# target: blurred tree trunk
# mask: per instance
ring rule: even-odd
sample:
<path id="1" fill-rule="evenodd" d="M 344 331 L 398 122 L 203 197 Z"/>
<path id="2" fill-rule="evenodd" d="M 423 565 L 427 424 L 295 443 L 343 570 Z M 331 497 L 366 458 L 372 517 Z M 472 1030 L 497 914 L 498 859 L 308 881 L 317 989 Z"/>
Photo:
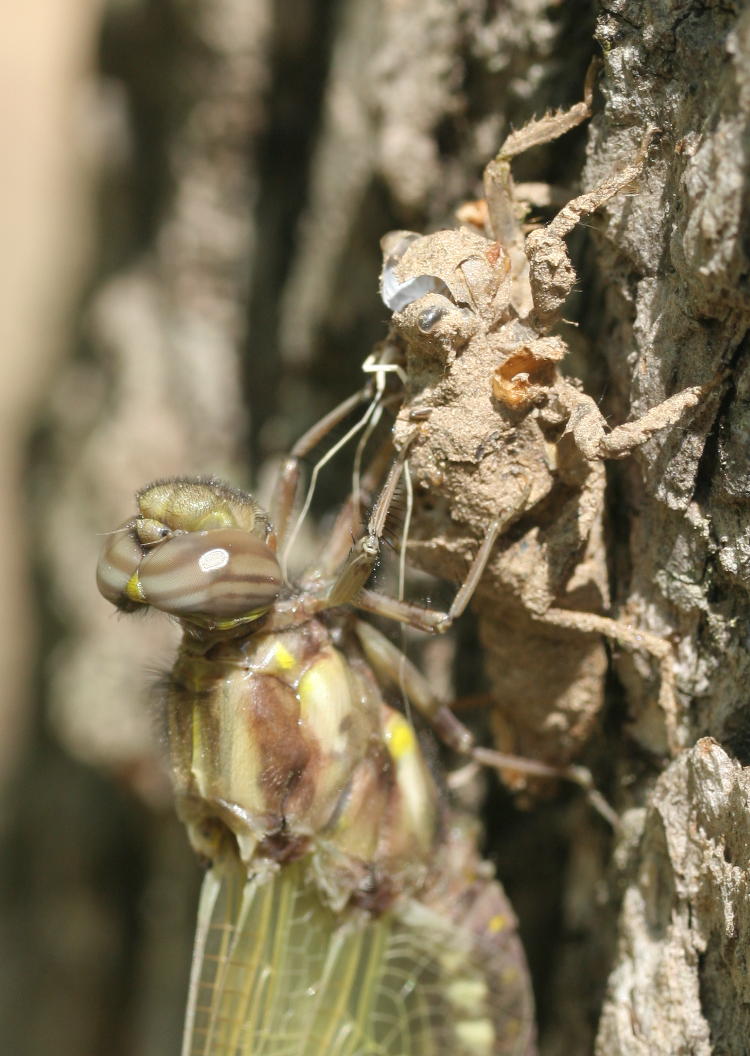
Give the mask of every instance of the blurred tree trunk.
<path id="1" fill-rule="evenodd" d="M 135 487 L 157 476 L 215 471 L 246 484 L 252 467 L 262 491 L 275 457 L 307 426 L 359 383 L 360 364 L 385 329 L 386 314 L 377 296 L 380 236 L 389 229 L 444 226 L 458 202 L 480 193 L 481 169 L 509 128 L 546 109 L 576 103 L 591 56 L 604 53 L 591 126 L 518 160 L 515 177 L 590 188 L 633 154 L 648 127 L 661 129 L 637 191 L 614 201 L 573 238 L 581 282 L 567 313 L 585 337 L 574 369 L 618 422 L 683 387 L 731 371 L 687 429 L 672 430 L 612 472 L 609 537 L 616 607 L 633 623 L 673 638 L 686 751 L 671 763 L 664 757 L 650 667 L 616 656 L 608 710 L 586 760 L 625 819 L 625 835 L 615 840 L 574 796 L 522 815 L 496 793 L 487 814 L 488 837 L 519 914 L 534 968 L 544 1053 L 744 1053 L 749 1035 L 748 954 L 748 731 L 742 686 L 748 671 L 748 436 L 748 119 L 750 115 L 750 19 L 744 5 L 672 0 L 550 4 L 537 0 L 313 0 L 112 0 L 102 26 L 97 124 L 101 136 L 100 255 L 81 316 L 80 341 L 65 370 L 50 379 L 47 406 L 32 453 L 32 499 L 39 529 L 34 544 L 45 557 L 43 621 L 49 664 L 47 706 L 22 769 L 18 821 L 6 844 L 15 866 L 1 886 L 10 960 L 19 963 L 0 1034 L 20 1056 L 176 1053 L 195 872 L 169 810 L 142 670 L 168 665 L 171 644 L 159 625 L 113 620 L 93 592 L 96 535 L 125 518 Z M 17 1012 L 34 998 L 35 1023 L 22 1029 Z"/>

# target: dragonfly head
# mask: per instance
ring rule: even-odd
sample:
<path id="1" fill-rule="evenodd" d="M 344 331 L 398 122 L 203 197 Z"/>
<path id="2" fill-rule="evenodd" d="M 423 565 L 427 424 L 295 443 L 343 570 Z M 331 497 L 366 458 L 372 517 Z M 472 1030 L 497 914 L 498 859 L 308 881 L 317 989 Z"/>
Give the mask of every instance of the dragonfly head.
<path id="1" fill-rule="evenodd" d="M 137 495 L 139 513 L 106 538 L 97 567 L 97 584 L 102 595 L 123 611 L 131 611 L 149 605 L 187 622 L 211 630 L 228 630 L 265 615 L 279 595 L 282 585 L 282 574 L 275 553 L 275 537 L 266 513 L 248 496 L 216 481 L 176 480 L 152 484 Z"/>

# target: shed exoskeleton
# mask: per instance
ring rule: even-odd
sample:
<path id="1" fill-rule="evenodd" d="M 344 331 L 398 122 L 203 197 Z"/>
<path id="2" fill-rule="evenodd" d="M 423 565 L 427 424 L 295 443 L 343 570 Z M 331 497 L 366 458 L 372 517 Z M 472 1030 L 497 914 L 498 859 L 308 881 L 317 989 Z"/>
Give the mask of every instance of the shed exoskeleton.
<path id="1" fill-rule="evenodd" d="M 297 471 L 296 456 L 285 466 L 276 495 L 276 526 L 250 497 L 213 480 L 174 480 L 148 486 L 137 497 L 138 513 L 106 539 L 96 576 L 103 595 L 125 612 L 149 606 L 179 619 L 185 633 L 164 700 L 176 807 L 207 870 L 200 904 L 182 1056 L 316 1055 L 395 1056 L 406 1052 L 472 1056 L 530 1056 L 535 1051 L 532 995 L 513 913 L 489 866 L 479 858 L 473 822 L 451 809 L 436 786 L 411 723 L 389 703 L 383 684 L 392 658 L 381 637 L 341 600 L 360 591 L 356 554 L 347 558 L 352 508 L 345 508 L 318 564 L 295 585 L 286 581 L 275 551 L 286 540 Z M 422 687 L 417 671 L 406 665 L 416 692 Z M 298 448 L 304 451 L 320 434 L 313 431 Z"/>
<path id="2" fill-rule="evenodd" d="M 449 613 L 419 613 L 415 606 L 390 605 L 390 613 L 430 630 L 445 630 L 473 595 L 494 700 L 491 718 L 498 748 L 563 766 L 576 756 L 601 707 L 606 658 L 600 636 L 656 660 L 667 749 L 677 750 L 681 737 L 674 692 L 674 659 L 671 644 L 623 619 L 610 618 L 606 558 L 603 542 L 604 460 L 626 457 L 657 431 L 678 424 L 716 388 L 716 378 L 683 389 L 638 419 L 610 429 L 594 400 L 560 370 L 567 346 L 553 330 L 576 277 L 563 239 L 579 221 L 639 179 L 656 129 L 634 150 L 634 160 L 591 191 L 569 201 L 546 226 L 523 229 L 524 208 L 514 190 L 509 168 L 514 155 L 568 131 L 591 114 L 589 85 L 584 102 L 566 112 L 549 115 L 510 135 L 485 172 L 485 199 L 458 210 L 459 227 L 424 235 L 399 230 L 383 239 L 382 299 L 394 314 L 384 355 L 403 372 L 403 397 L 393 432 L 395 446 L 409 473 L 414 496 L 407 545 L 407 560 L 428 572 L 463 584 Z"/>

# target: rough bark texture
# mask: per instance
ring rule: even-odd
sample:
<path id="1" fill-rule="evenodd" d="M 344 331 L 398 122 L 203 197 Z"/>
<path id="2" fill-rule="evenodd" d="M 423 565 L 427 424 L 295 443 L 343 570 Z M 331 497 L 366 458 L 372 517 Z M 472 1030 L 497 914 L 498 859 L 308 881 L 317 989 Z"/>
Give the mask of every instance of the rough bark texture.
<path id="1" fill-rule="evenodd" d="M 750 16 L 742 4 L 672 0 L 550 4 L 537 0 L 347 0 L 343 2 L 138 0 L 112 3 L 103 24 L 95 126 L 103 136 L 100 252 L 72 361 L 39 392 L 40 428 L 30 454 L 36 552 L 45 555 L 38 617 L 51 676 L 22 761 L 14 821 L 3 834 L 0 898 L 4 1004 L 0 1006 L 0 1047 L 23 1056 L 175 1052 L 188 940 L 191 863 L 166 808 L 143 668 L 165 665 L 171 648 L 155 622 L 134 627 L 111 618 L 92 588 L 97 534 L 125 517 L 133 488 L 161 474 L 215 471 L 247 483 L 246 435 L 259 473 L 309 424 L 359 383 L 359 364 L 385 330 L 387 314 L 378 300 L 379 238 L 390 228 L 425 230 L 450 223 L 453 206 L 479 193 L 481 169 L 509 128 L 536 113 L 577 102 L 590 56 L 603 54 L 594 118 L 587 129 L 518 160 L 515 177 L 590 188 L 632 155 L 647 128 L 661 129 L 637 192 L 613 200 L 573 241 L 581 282 L 568 310 L 585 336 L 572 369 L 618 423 L 715 371 L 728 370 L 717 399 L 684 430 L 671 430 L 610 473 L 608 546 L 615 610 L 675 643 L 684 754 L 667 761 L 649 663 L 617 654 L 601 729 L 585 758 L 626 822 L 615 840 L 575 795 L 521 814 L 497 791 L 487 811 L 488 837 L 519 915 L 535 971 L 544 1054 L 741 1054 L 748 1051 L 748 764 L 750 749 L 743 688 L 750 666 L 746 626 L 749 604 L 748 157 L 750 153 Z M 460 692 L 475 688 L 479 649 L 466 631 L 468 650 L 458 674 Z M 323 507 L 337 494 L 333 483 L 322 490 Z"/>
<path id="2" fill-rule="evenodd" d="M 614 860 L 628 879 L 622 902 L 618 948 L 597 1038 L 596 1052 L 639 1054 L 664 1053 L 745 1053 L 750 1030 L 746 960 L 750 925 L 748 921 L 748 869 L 750 788 L 747 771 L 711 738 L 703 738 L 685 752 L 662 774 L 651 791 L 647 808 L 634 808 L 625 816 L 626 834 Z"/>
<path id="3" fill-rule="evenodd" d="M 663 129 L 654 158 L 637 196 L 610 203 L 598 243 L 605 304 L 597 342 L 608 361 L 614 415 L 642 411 L 704 372 L 729 370 L 721 401 L 687 431 L 675 430 L 653 440 L 624 474 L 612 523 L 629 557 L 618 578 L 618 605 L 642 625 L 673 638 L 677 653 L 682 726 L 687 744 L 708 733 L 722 743 L 729 755 L 706 739 L 673 763 L 654 786 L 642 771 L 633 782 L 632 750 L 618 759 L 620 779 L 630 785 L 622 801 L 638 805 L 615 859 L 623 896 L 618 948 L 597 1040 L 598 1053 L 738 1053 L 748 1050 L 747 981 L 742 967 L 748 943 L 746 802 L 747 778 L 738 763 L 748 763 L 745 680 L 748 672 L 748 448 L 748 161 L 750 105 L 750 13 L 741 4 L 612 4 L 600 17 L 597 34 L 604 51 L 604 111 L 592 127 L 586 182 L 593 182 L 633 148 L 629 128 L 653 124 Z M 623 663 L 619 670 L 628 688 L 629 736 L 647 752 L 653 748 L 652 713 Z"/>

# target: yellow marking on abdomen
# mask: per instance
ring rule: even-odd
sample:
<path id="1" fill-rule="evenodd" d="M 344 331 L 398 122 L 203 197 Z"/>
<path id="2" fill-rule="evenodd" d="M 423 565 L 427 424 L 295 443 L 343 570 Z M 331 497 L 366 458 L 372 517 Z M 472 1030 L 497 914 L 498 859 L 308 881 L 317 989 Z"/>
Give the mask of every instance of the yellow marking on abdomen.
<path id="1" fill-rule="evenodd" d="M 508 924 L 507 918 L 501 914 L 497 914 L 488 921 L 487 930 L 491 933 L 495 934 L 498 933 L 506 928 Z"/>
<path id="2" fill-rule="evenodd" d="M 136 570 L 128 581 L 124 591 L 125 596 L 132 601 L 140 603 L 145 603 L 146 601 L 139 575 L 138 570 Z"/>

